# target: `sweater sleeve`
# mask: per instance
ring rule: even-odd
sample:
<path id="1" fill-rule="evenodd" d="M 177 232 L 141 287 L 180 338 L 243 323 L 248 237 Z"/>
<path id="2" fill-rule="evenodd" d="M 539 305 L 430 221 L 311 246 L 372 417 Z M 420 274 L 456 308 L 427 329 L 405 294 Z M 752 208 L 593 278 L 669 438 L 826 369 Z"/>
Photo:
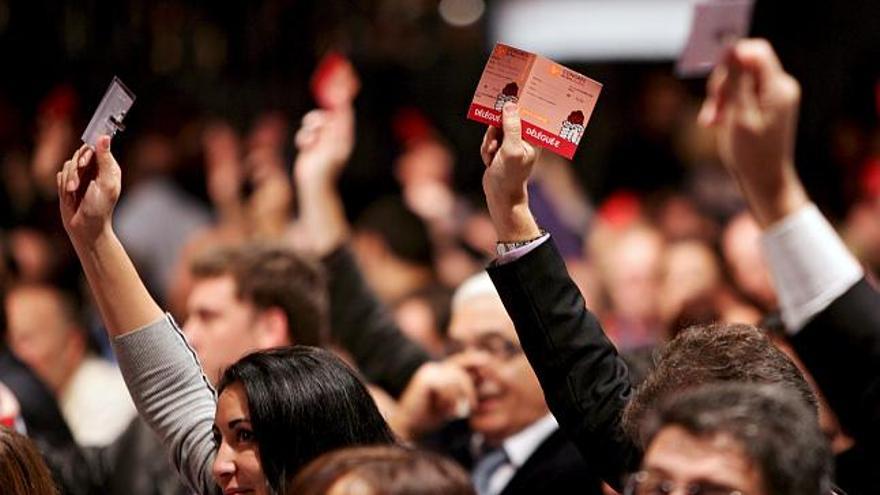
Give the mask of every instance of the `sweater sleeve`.
<path id="1" fill-rule="evenodd" d="M 215 392 L 202 372 L 198 360 L 171 316 L 167 315 L 142 328 L 115 338 L 113 344 L 120 368 L 130 393 L 140 415 L 158 435 L 168 454 L 173 465 L 188 487 L 198 494 L 219 494 L 219 488 L 212 478 L 211 469 L 215 453 L 212 431 L 216 405 Z"/>

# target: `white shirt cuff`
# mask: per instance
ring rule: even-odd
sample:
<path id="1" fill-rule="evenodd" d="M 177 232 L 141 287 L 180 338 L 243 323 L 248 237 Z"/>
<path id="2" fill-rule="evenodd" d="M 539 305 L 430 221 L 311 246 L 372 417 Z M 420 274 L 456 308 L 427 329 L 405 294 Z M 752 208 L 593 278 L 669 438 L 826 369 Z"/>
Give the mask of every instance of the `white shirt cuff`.
<path id="1" fill-rule="evenodd" d="M 862 268 L 832 227 L 814 204 L 810 204 L 769 227 L 762 236 L 762 243 L 779 300 L 782 319 L 789 334 L 796 334 L 806 323 L 849 289 L 864 276 Z"/>
<path id="2" fill-rule="evenodd" d="M 549 232 L 544 234 L 544 235 L 524 245 L 511 250 L 496 258 L 495 263 L 497 265 L 503 265 L 515 261 L 533 250 L 545 242 L 550 236 Z"/>

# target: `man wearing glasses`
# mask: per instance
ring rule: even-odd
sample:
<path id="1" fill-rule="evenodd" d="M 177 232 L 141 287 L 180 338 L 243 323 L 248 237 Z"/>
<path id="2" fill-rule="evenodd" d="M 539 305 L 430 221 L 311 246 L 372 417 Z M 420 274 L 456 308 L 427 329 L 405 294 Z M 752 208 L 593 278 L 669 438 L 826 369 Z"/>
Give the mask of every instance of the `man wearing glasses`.
<path id="1" fill-rule="evenodd" d="M 478 494 L 487 495 L 547 492 L 557 494 L 601 494 L 599 479 L 560 430 L 545 401 L 540 385 L 521 348 L 514 327 L 488 274 L 482 272 L 465 281 L 454 294 L 449 332 L 450 343 L 446 362 L 424 365 L 415 375 L 401 398 L 401 407 L 408 419 L 410 436 L 423 439 L 444 428 L 444 423 L 451 418 L 466 419 L 470 434 L 462 452 L 457 452 L 447 434 L 440 443 L 445 447 L 453 446 L 450 453 L 464 462 L 473 461 L 472 477 Z"/>

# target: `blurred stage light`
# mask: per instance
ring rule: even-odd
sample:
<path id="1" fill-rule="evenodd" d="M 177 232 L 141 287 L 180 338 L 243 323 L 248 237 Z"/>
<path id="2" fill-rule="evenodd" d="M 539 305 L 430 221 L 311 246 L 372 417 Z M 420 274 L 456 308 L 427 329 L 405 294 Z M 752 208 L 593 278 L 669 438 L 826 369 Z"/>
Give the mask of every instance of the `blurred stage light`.
<path id="1" fill-rule="evenodd" d="M 490 44 L 500 41 L 559 60 L 586 61 L 609 60 L 671 60 L 676 58 L 684 45 L 690 25 L 694 0 L 507 0 L 494 2 L 489 14 Z"/>
<path id="2" fill-rule="evenodd" d="M 438 6 L 439 13 L 442 19 L 449 24 L 456 27 L 462 27 L 470 25 L 476 22 L 481 18 L 485 11 L 485 4 L 484 0 L 442 0 Z"/>

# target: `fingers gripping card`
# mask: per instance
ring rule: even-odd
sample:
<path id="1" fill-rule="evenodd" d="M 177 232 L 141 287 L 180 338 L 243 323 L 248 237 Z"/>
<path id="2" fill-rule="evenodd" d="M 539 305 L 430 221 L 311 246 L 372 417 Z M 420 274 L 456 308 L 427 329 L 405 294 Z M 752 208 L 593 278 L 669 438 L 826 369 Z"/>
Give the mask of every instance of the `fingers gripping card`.
<path id="1" fill-rule="evenodd" d="M 550 150 L 568 159 L 572 158 L 579 144 L 602 88 L 602 84 L 541 56 L 499 43 L 495 47 L 484 70 L 468 112 L 468 118 L 485 124 L 501 127 L 502 110 L 506 102 L 512 102 L 518 105 L 522 122 L 523 139 L 533 144 Z"/>
<path id="2" fill-rule="evenodd" d="M 114 136 L 117 131 L 124 130 L 123 120 L 133 103 L 136 97 L 118 78 L 114 77 L 109 87 L 105 93 L 82 136 L 82 141 L 95 150 L 98 137 L 104 134 Z"/>

